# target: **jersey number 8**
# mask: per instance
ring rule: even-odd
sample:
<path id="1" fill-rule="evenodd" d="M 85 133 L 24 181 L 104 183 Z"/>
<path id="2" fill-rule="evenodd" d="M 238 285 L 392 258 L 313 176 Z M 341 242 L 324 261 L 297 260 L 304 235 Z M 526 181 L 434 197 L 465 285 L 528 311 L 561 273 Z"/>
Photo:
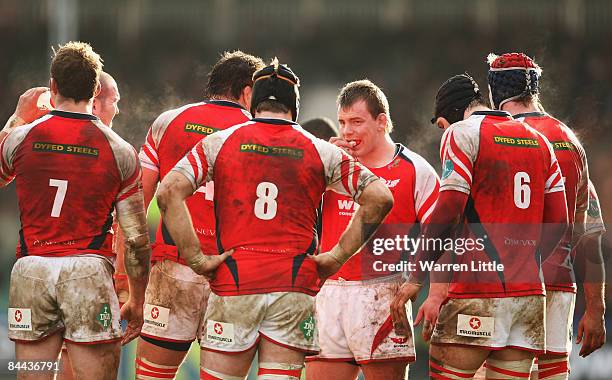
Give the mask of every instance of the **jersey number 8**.
<path id="1" fill-rule="evenodd" d="M 264 220 L 269 220 L 273 219 L 276 215 L 277 211 L 277 204 L 276 199 L 278 195 L 278 189 L 276 185 L 272 183 L 268 182 L 262 182 L 258 184 L 256 191 L 257 199 L 254 205 L 254 213 L 257 218 Z"/>

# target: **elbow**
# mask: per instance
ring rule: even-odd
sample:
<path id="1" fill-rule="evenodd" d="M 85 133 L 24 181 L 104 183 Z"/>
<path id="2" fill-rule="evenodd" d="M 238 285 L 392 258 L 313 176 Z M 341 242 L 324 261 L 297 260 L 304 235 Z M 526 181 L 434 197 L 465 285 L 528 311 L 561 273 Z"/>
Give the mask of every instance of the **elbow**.
<path id="1" fill-rule="evenodd" d="M 390 190 L 385 186 L 385 190 L 382 195 L 381 193 L 380 202 L 381 208 L 384 215 L 387 215 L 391 210 L 394 204 L 394 199 L 392 194 Z"/>
<path id="2" fill-rule="evenodd" d="M 169 204 L 172 196 L 172 189 L 167 183 L 163 182 L 160 185 L 156 194 L 157 203 L 160 210 L 163 214 L 167 209 Z"/>

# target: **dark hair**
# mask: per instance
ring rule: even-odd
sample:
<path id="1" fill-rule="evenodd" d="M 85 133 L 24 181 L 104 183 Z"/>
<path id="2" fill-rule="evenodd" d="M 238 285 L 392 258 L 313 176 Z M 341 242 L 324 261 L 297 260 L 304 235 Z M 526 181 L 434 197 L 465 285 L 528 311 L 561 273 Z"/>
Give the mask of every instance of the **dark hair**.
<path id="1" fill-rule="evenodd" d="M 225 52 L 212 68 L 208 75 L 208 82 L 206 88 L 206 96 L 212 98 L 221 96 L 230 98 L 235 100 L 239 99 L 244 88 L 248 86 L 253 86 L 252 76 L 258 70 L 265 66 L 261 58 L 239 51 Z"/>
<path id="2" fill-rule="evenodd" d="M 373 119 L 376 119 L 380 113 L 384 113 L 387 117 L 388 122 L 386 128 L 388 132 L 392 132 L 393 126 L 390 115 L 388 101 L 382 90 L 376 85 L 368 79 L 366 79 L 348 83 L 342 88 L 337 100 L 338 106 L 343 109 L 348 108 L 356 102 L 363 99 L 366 103 L 367 108 Z"/>
<path id="3" fill-rule="evenodd" d="M 338 137 L 338 129 L 331 119 L 323 117 L 321 118 L 317 118 L 311 119 L 301 124 L 303 128 L 307 131 L 311 133 L 315 136 L 324 140 L 328 140 L 332 137 Z"/>
<path id="4" fill-rule="evenodd" d="M 64 45 L 60 45 L 57 51 L 55 49 L 50 69 L 50 74 L 57 85 L 58 91 L 60 95 L 66 98 L 72 99 L 77 102 L 92 99 L 99 81 L 99 76 L 103 66 L 102 60 L 98 54 L 94 52 L 92 48 L 88 43 L 71 41 Z"/>
<path id="5" fill-rule="evenodd" d="M 256 112 L 263 112 L 284 113 L 288 113 L 292 111 L 287 106 L 282 103 L 278 101 L 272 100 L 265 100 L 259 103 L 258 103 L 255 109 Z"/>

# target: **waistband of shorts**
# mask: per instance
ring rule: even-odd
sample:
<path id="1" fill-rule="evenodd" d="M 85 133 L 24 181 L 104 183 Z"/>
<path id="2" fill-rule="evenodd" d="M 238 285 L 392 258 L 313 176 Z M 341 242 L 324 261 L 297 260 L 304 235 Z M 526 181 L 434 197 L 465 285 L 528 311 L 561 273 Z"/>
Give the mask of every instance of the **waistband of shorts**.
<path id="1" fill-rule="evenodd" d="M 350 281 L 342 279 L 326 280 L 324 286 L 358 286 L 378 284 L 385 283 L 399 283 L 403 281 L 401 273 L 387 276 L 364 280 Z"/>

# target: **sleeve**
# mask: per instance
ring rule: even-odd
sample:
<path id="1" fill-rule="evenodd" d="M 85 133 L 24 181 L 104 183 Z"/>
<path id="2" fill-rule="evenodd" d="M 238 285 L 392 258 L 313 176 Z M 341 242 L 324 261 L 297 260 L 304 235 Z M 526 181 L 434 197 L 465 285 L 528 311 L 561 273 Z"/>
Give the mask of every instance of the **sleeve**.
<path id="1" fill-rule="evenodd" d="M 142 191 L 142 173 L 141 168 L 136 151 L 132 146 L 126 143 L 128 145 L 118 158 L 118 165 L 122 181 L 120 187 L 116 200 L 117 203 L 121 202 Z"/>
<path id="2" fill-rule="evenodd" d="M 12 182 L 15 176 L 13 162 L 15 154 L 19 144 L 15 137 L 16 133 L 11 133 L 3 138 L 3 139 L 0 143 L 0 187 L 6 186 Z"/>
<path id="3" fill-rule="evenodd" d="M 603 234 L 606 230 L 602 215 L 597 193 L 593 184 L 590 180 L 588 186 L 589 193 L 587 214 L 586 219 L 586 226 L 584 234 L 586 235 L 597 234 Z"/>
<path id="4" fill-rule="evenodd" d="M 153 131 L 154 125 L 149 130 L 147 134 L 145 142 L 142 146 L 139 155 L 139 159 L 142 166 L 144 168 L 158 172 L 160 167 L 157 148 L 157 145 L 153 137 Z"/>
<path id="5" fill-rule="evenodd" d="M 327 189 L 332 190 L 340 194 L 352 197 L 356 201 L 366 186 L 377 178 L 372 172 L 354 159 L 337 146 L 322 140 L 316 142 L 316 146 L 322 161 L 324 167 L 326 184 Z"/>
<path id="6" fill-rule="evenodd" d="M 550 165 L 548 171 L 546 175 L 545 189 L 544 194 L 547 194 L 556 192 L 561 191 L 565 192 L 565 188 L 563 178 L 557 158 L 555 154 L 552 146 L 548 140 L 542 135 L 541 135 L 549 152 L 550 160 Z"/>
<path id="7" fill-rule="evenodd" d="M 459 191 L 468 194 L 470 193 L 473 179 L 473 165 L 477 158 L 479 146 L 479 129 L 464 123 L 459 122 L 447 129 L 442 139 L 441 155 L 443 167 L 442 177 L 440 187 L 440 191 L 451 190 Z"/>
<path id="8" fill-rule="evenodd" d="M 417 214 L 417 218 L 420 223 L 427 223 L 436 203 L 438 196 L 440 185 L 438 176 L 433 168 L 423 159 L 421 159 L 422 162 L 415 167 L 416 171 L 414 200 L 415 204 L 415 210 Z"/>
<path id="9" fill-rule="evenodd" d="M 212 169 L 213 165 L 209 162 L 209 157 L 212 158 L 212 154 L 208 140 L 214 140 L 213 134 L 207 138 L 200 141 L 180 160 L 176 164 L 172 171 L 180 173 L 186 177 L 190 182 L 194 191 L 204 184 L 212 179 Z"/>
<path id="10" fill-rule="evenodd" d="M 579 180 L 576 197 L 576 212 L 583 212 L 589 210 L 590 196 L 589 198 L 590 189 L 593 185 L 590 182 L 588 164 L 585 151 L 580 144 L 579 153 L 581 158 L 582 168 L 581 174 Z"/>

